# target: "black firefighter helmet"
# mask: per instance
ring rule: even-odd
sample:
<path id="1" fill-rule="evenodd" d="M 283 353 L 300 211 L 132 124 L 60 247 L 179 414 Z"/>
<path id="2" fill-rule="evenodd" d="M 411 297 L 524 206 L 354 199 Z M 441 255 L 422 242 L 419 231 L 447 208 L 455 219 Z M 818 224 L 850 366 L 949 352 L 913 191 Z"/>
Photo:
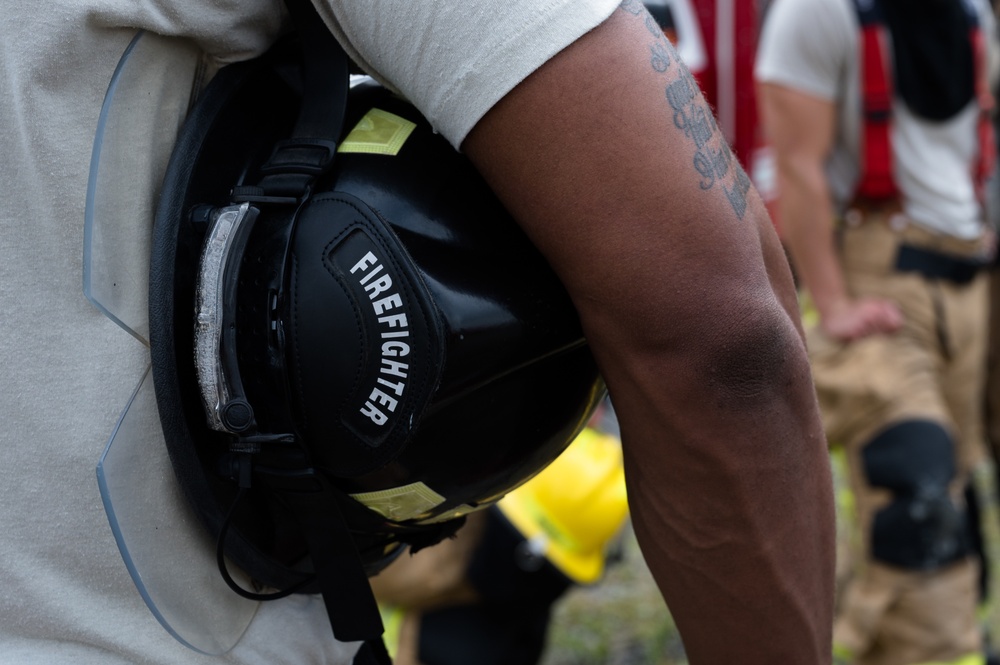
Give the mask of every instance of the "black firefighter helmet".
<path id="1" fill-rule="evenodd" d="M 466 513 L 492 504 L 555 459 L 581 429 L 605 390 L 569 298 L 551 270 L 471 166 L 406 102 L 370 80 L 348 88 L 346 56 L 330 46 L 303 58 L 301 45 L 290 37 L 259 59 L 224 67 L 200 96 L 180 134 L 169 166 L 154 227 L 150 287 L 151 352 L 158 410 L 174 470 L 192 506 L 218 542 L 220 569 L 238 594 L 265 599 L 293 592 L 322 592 L 338 639 L 372 639 L 381 629 L 366 580 L 407 546 L 422 547 L 453 533 Z M 241 589 L 228 575 L 223 555 L 249 573 L 260 587 Z"/>

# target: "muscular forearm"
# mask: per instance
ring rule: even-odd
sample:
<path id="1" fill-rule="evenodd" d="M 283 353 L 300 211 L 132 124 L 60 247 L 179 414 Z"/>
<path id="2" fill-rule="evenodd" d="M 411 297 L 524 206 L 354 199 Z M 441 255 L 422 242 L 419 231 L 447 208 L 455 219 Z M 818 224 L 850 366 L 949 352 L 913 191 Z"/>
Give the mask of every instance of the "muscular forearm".
<path id="1" fill-rule="evenodd" d="M 840 304 L 847 300 L 847 291 L 836 250 L 832 207 L 821 163 L 817 160 L 797 160 L 793 157 L 783 158 L 779 156 L 779 217 L 782 225 L 784 241 L 801 282 L 810 295 L 821 316 L 827 316 Z"/>
<path id="2" fill-rule="evenodd" d="M 778 215 L 784 241 L 801 282 L 812 297 L 817 308 L 824 317 L 845 306 L 848 297 L 835 246 L 832 204 L 824 166 L 830 152 L 835 133 L 836 108 L 833 102 L 781 84 L 763 82 L 759 87 L 761 115 L 768 139 L 775 153 L 778 173 Z"/>
<path id="3" fill-rule="evenodd" d="M 785 229 L 785 241 L 803 284 L 811 296 L 819 315 L 822 329 L 826 335 L 844 342 L 850 342 L 872 334 L 892 334 L 902 325 L 902 315 L 895 303 L 885 299 L 857 297 L 849 291 L 836 246 L 831 205 L 819 156 L 809 159 L 795 159 L 795 151 L 783 157 L 779 148 L 780 215 Z"/>
<path id="4" fill-rule="evenodd" d="M 587 333 L 598 354 L 621 420 L 633 521 L 648 562 L 682 632 L 691 664 L 827 663 L 830 653 L 834 547 L 832 497 L 825 441 L 819 421 L 804 346 L 797 329 L 797 310 L 782 303 L 793 292 L 785 276 L 771 281 L 760 275 L 701 290 L 695 282 L 679 286 L 700 293 L 699 301 L 679 311 L 650 293 L 644 309 L 613 297 L 583 304 Z M 773 238 L 762 225 L 760 239 L 765 255 L 775 249 Z M 751 216 L 768 223 L 754 203 Z"/>
<path id="5" fill-rule="evenodd" d="M 548 63 L 505 98 L 477 125 L 463 147 L 561 276 L 573 298 L 610 389 L 622 423 L 631 505 L 644 553 L 682 631 L 692 665 L 825 663 L 829 660 L 834 547 L 830 477 L 788 270 L 759 200 L 710 119 L 710 112 L 675 55 L 644 21 L 640 3 L 628 3 L 607 22 Z"/>
<path id="6" fill-rule="evenodd" d="M 665 361 L 662 352 L 636 353 L 637 340 L 605 363 L 623 427 L 630 498 L 635 527 L 647 559 L 682 632 L 691 663 L 825 663 L 829 657 L 833 551 L 831 495 L 824 444 L 812 399 L 810 378 L 793 325 L 770 305 L 744 302 L 750 322 L 738 331 L 715 330 L 715 339 L 690 340 L 700 348 L 677 362 Z M 699 379 L 707 374 L 715 379 L 707 384 Z"/>
<path id="7" fill-rule="evenodd" d="M 833 557 L 832 496 L 826 455 L 804 349 L 794 323 L 768 285 L 761 280 L 752 285 L 731 283 L 677 319 L 656 306 L 644 311 L 613 299 L 583 307 L 587 329 L 612 392 L 621 421 L 633 522 L 648 562 L 682 632 L 691 663 L 824 663 L 829 656 Z"/>

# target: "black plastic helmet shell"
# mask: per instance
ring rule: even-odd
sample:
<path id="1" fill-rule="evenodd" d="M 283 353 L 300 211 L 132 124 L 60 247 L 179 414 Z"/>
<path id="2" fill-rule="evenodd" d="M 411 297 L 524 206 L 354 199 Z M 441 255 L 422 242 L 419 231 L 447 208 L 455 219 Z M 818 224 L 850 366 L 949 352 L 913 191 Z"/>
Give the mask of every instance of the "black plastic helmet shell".
<path id="1" fill-rule="evenodd" d="M 362 84 L 349 94 L 345 133 L 374 107 L 417 124 L 396 155 L 343 152 L 301 207 L 262 205 L 241 266 L 236 330 L 239 373 L 261 432 L 294 434 L 297 444 L 267 449 L 261 458 L 270 466 L 317 469 L 344 493 L 368 493 L 422 483 L 445 500 L 409 522 L 443 518 L 459 507 L 488 505 L 545 466 L 565 448 L 603 395 L 603 386 L 567 295 L 546 264 L 466 160 L 433 131 L 412 107 L 375 84 Z M 206 229 L 196 210 L 229 204 L 232 187 L 254 183 L 259 166 L 295 123 L 300 97 L 295 50 L 278 48 L 258 60 L 225 67 L 205 90 L 184 128 L 168 170 L 154 228 L 150 286 L 151 347 L 157 400 L 171 460 L 186 494 L 212 534 L 218 533 L 237 490 L 226 465 L 233 437 L 207 428 L 193 364 L 194 290 L 199 256 Z M 288 510 L 258 487 L 239 508 L 226 553 L 262 581 L 281 588 L 299 579 L 293 568 L 306 551 Z M 374 569 L 390 549 L 391 534 L 361 532 L 368 526 L 353 525 L 365 563 Z"/>

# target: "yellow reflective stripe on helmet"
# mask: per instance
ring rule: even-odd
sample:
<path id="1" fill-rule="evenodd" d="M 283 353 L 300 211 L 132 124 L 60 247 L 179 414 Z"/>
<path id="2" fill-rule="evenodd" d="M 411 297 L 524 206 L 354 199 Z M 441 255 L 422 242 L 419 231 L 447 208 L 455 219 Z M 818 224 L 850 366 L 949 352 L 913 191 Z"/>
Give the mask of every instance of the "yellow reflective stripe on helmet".
<path id="1" fill-rule="evenodd" d="M 421 525 L 426 525 L 439 523 L 464 516 L 488 507 L 489 503 L 478 506 L 473 506 L 462 504 L 439 515 L 425 520 L 421 520 L 417 523 Z"/>
<path id="2" fill-rule="evenodd" d="M 351 497 L 390 520 L 403 521 L 413 519 L 431 510 L 445 501 L 445 497 L 440 495 L 422 482 L 418 482 L 395 488 L 371 492 L 350 494 Z"/>
<path id="3" fill-rule="evenodd" d="M 377 108 L 371 108 L 347 135 L 338 148 L 338 152 L 345 153 L 361 153 L 391 155 L 396 155 L 402 147 L 412 132 L 416 128 L 416 124 L 404 118 Z"/>

